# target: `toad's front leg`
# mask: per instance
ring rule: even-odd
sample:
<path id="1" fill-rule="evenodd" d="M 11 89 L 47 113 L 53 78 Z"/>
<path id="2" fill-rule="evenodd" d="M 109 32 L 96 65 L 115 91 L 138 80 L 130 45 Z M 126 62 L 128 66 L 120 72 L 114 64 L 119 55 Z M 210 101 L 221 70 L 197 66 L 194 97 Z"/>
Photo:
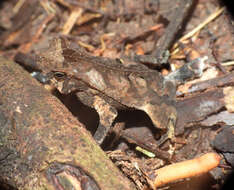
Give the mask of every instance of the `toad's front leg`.
<path id="1" fill-rule="evenodd" d="M 145 103 L 137 108 L 144 111 L 148 114 L 152 121 L 155 127 L 161 129 L 167 133 L 163 135 L 158 143 L 159 145 L 164 143 L 167 139 L 171 139 L 173 141 L 175 138 L 174 134 L 177 116 L 177 111 L 174 105 L 174 102 L 166 97 L 160 97 L 156 95 L 151 94 L 148 98 L 146 97 Z"/>
<path id="2" fill-rule="evenodd" d="M 98 113 L 100 118 L 98 127 L 94 135 L 94 138 L 99 145 L 103 142 L 107 134 L 111 127 L 113 122 L 117 115 L 117 110 L 108 103 L 103 99 L 97 95 L 91 95 L 86 92 L 78 92 L 77 95 L 80 100 L 85 104 L 95 109 Z"/>

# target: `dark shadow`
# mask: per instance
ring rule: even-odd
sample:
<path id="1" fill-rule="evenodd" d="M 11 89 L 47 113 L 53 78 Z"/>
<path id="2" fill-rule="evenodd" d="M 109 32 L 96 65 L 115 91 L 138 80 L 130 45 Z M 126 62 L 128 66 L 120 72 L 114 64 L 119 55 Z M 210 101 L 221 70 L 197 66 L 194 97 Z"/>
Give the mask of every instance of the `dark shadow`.
<path id="1" fill-rule="evenodd" d="M 89 131 L 90 131 L 93 135 L 96 130 L 98 126 L 99 122 L 99 118 L 98 114 L 95 109 L 89 107 L 85 105 L 79 100 L 75 94 L 72 94 L 64 95 L 55 90 L 53 93 L 56 97 L 60 99 L 60 100 L 69 110 L 80 122 L 86 126 Z"/>
<path id="2" fill-rule="evenodd" d="M 221 190 L 229 190 L 230 188 L 230 190 L 234 188 L 234 171 L 232 171 L 226 178 L 223 185 L 222 184 Z"/>
<path id="3" fill-rule="evenodd" d="M 233 6 L 234 2 L 231 0 L 224 0 L 220 1 L 221 6 L 225 6 L 230 14 L 233 20 L 234 18 L 234 4 Z"/>

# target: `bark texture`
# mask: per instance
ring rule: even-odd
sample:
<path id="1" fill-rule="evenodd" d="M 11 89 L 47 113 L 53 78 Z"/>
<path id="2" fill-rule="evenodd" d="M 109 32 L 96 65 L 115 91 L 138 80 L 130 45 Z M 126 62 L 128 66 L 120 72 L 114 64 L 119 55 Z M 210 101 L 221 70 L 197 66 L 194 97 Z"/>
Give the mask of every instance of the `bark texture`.
<path id="1" fill-rule="evenodd" d="M 59 101 L 59 100 L 46 91 L 43 87 L 18 65 L 1 57 L 0 58 L 0 182 L 7 184 L 18 189 L 31 189 L 35 190 L 44 189 L 53 190 L 57 189 L 61 190 L 66 189 L 95 189 L 107 190 L 114 189 L 118 190 L 127 189 L 134 189 L 130 182 L 124 177 L 95 142 L 86 130 Z"/>

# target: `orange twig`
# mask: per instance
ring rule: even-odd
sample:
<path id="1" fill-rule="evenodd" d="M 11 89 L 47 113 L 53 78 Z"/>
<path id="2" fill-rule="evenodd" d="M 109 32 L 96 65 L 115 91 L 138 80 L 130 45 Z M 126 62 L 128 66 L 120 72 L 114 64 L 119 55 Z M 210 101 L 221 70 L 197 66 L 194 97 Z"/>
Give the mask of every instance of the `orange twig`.
<path id="1" fill-rule="evenodd" d="M 177 180 L 191 177 L 195 176 L 200 175 L 209 171 L 218 166 L 220 162 L 220 156 L 216 153 L 208 153 L 200 157 L 190 160 L 184 161 L 166 166 L 155 171 L 155 173 L 151 174 L 147 179 L 149 183 L 154 190 L 158 187 L 174 181 Z"/>

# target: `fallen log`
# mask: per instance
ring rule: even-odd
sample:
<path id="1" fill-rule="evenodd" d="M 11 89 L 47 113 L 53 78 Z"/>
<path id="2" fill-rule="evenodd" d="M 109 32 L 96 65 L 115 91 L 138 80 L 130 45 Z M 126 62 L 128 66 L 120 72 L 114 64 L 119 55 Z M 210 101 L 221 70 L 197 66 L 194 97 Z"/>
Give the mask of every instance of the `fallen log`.
<path id="1" fill-rule="evenodd" d="M 34 79 L 18 65 L 1 57 L 0 58 L 0 184 L 5 184 L 14 188 L 19 189 L 37 190 L 42 189 L 53 190 L 57 189 L 61 190 L 78 189 L 108 190 L 113 189 L 117 190 L 128 189 L 134 189 L 133 185 L 126 179 L 108 158 L 95 142 L 87 131 L 60 102 L 57 98 L 53 96 L 47 91 Z"/>

